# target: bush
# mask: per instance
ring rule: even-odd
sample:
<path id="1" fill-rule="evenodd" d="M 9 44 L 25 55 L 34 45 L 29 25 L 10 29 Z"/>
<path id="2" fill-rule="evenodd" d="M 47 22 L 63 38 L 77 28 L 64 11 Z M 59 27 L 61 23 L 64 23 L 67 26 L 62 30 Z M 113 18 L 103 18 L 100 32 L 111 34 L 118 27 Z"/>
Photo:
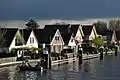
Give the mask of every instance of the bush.
<path id="1" fill-rule="evenodd" d="M 51 57 L 56 57 L 60 56 L 60 53 L 51 52 Z"/>

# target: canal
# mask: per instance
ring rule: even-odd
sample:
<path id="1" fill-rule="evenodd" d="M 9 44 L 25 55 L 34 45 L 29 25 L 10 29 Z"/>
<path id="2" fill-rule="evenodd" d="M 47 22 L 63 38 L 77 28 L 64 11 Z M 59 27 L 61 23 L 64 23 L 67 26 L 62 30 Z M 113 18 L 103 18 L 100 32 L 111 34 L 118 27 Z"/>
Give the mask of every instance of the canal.
<path id="1" fill-rule="evenodd" d="M 108 55 L 110 56 L 105 56 L 103 60 L 95 59 L 87 60 L 83 61 L 83 64 L 79 66 L 77 60 L 75 63 L 63 64 L 59 66 L 53 66 L 52 69 L 42 73 L 38 71 L 39 72 L 25 71 L 27 72 L 18 71 L 15 66 L 11 66 L 7 68 L 4 68 L 6 67 L 0 69 L 0 80 L 120 80 L 120 54 L 117 55 L 119 56 L 114 56 Z"/>

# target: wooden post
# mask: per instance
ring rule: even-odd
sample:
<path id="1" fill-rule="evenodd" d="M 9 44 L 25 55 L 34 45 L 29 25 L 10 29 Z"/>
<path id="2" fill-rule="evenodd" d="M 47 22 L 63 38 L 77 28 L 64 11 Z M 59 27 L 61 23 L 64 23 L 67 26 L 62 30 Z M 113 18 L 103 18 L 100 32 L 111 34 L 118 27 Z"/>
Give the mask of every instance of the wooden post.
<path id="1" fill-rule="evenodd" d="M 51 62 L 51 57 L 49 55 L 49 68 L 50 70 L 52 65 L 51 64 L 52 60 Z"/>
<path id="2" fill-rule="evenodd" d="M 83 55 L 82 57 L 83 52 L 82 48 L 79 48 L 78 54 L 79 64 L 80 66 L 82 63 L 83 57 L 82 59 Z"/>
<path id="3" fill-rule="evenodd" d="M 100 59 L 103 60 L 103 48 L 100 48 Z"/>
<path id="4" fill-rule="evenodd" d="M 115 56 L 117 56 L 118 47 L 115 47 Z"/>
<path id="5" fill-rule="evenodd" d="M 107 55 L 108 48 L 106 46 L 105 49 L 105 55 Z"/>

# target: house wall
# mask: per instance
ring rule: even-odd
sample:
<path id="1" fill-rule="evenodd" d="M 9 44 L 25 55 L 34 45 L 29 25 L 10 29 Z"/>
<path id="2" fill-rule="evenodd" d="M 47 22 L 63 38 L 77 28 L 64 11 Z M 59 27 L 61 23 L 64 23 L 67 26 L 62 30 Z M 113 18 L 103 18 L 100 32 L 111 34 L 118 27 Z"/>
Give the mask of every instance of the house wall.
<path id="1" fill-rule="evenodd" d="M 93 26 L 94 33 L 97 38 L 99 35 L 97 33 L 95 26 Z"/>
<path id="2" fill-rule="evenodd" d="M 50 45 L 51 45 L 51 52 L 58 52 L 58 53 L 62 51 L 64 43 L 61 35 L 58 29 L 57 30 L 54 36 Z M 59 36 L 59 40 L 55 40 L 55 36 Z"/>
<path id="3" fill-rule="evenodd" d="M 32 31 L 31 33 L 25 46 L 28 47 L 34 47 L 38 48 L 38 42 L 36 37 L 35 36 L 34 32 Z M 30 43 L 30 38 L 33 37 L 34 39 L 34 43 Z"/>
<path id="4" fill-rule="evenodd" d="M 70 40 L 69 41 L 68 46 L 72 46 L 70 47 L 76 46 L 75 39 L 71 36 Z M 73 38 L 73 42 L 72 40 Z"/>
<path id="5" fill-rule="evenodd" d="M 12 48 L 16 48 L 23 47 L 23 45 L 17 46 L 16 47 L 15 42 L 16 36 L 14 36 L 13 41 L 11 43 L 9 49 L 9 51 L 10 53 Z M 16 33 L 19 32 L 18 30 Z M 22 36 L 21 35 L 21 37 L 22 37 Z"/>
<path id="6" fill-rule="evenodd" d="M 95 34 L 93 28 L 92 31 L 89 37 L 89 40 L 93 40 L 95 38 Z"/>
<path id="7" fill-rule="evenodd" d="M 78 29 L 76 35 L 75 36 L 75 40 L 79 40 L 83 41 L 81 31 L 80 33 L 80 29 Z"/>

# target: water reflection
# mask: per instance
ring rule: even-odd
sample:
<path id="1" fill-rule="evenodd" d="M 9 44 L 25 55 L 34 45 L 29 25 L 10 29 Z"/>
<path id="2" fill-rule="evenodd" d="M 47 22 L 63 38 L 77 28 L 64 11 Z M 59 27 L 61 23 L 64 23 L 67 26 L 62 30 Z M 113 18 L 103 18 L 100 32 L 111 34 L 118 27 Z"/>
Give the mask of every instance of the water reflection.
<path id="1" fill-rule="evenodd" d="M 4 69 L 0 69 L 0 80 L 10 80 L 10 76 L 8 68 L 2 68 Z"/>
<path id="2" fill-rule="evenodd" d="M 99 59 L 95 59 L 83 61 L 83 64 L 79 65 L 77 61 L 75 63 L 71 63 L 58 66 L 59 65 L 53 66 L 52 70 L 47 70 L 47 71 L 42 73 L 38 71 L 37 72 L 29 71 L 19 71 L 15 69 L 15 67 L 4 68 L 0 69 L 0 80 L 120 80 L 120 66 L 119 61 L 120 63 L 120 58 L 116 58 L 115 56 L 105 56 L 105 57 L 101 62 Z"/>

